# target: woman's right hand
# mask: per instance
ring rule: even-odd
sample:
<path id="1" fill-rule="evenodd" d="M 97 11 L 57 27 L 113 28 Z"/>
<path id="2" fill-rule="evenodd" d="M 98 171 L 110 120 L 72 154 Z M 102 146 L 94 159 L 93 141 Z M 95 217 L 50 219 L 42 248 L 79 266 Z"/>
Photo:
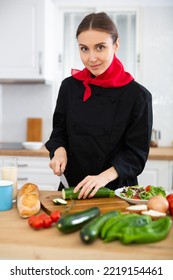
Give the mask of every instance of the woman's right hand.
<path id="1" fill-rule="evenodd" d="M 66 151 L 64 147 L 60 147 L 55 151 L 54 156 L 51 160 L 49 164 L 50 167 L 53 171 L 55 175 L 59 176 L 63 173 L 64 173 L 67 163 L 67 155 Z"/>

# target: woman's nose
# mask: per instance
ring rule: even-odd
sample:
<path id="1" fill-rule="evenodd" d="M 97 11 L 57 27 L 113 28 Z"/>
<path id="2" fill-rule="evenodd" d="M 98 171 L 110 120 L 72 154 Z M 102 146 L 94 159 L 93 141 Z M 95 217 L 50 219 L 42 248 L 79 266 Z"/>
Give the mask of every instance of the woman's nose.
<path id="1" fill-rule="evenodd" d="M 89 61 L 91 61 L 92 62 L 97 60 L 97 57 L 95 53 L 94 52 L 90 52 L 89 57 Z"/>

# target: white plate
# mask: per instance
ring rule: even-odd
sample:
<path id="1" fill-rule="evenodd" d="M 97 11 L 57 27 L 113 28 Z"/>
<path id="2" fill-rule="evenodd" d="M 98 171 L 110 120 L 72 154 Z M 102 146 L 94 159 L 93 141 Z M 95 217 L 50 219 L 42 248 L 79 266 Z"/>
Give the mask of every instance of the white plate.
<path id="1" fill-rule="evenodd" d="M 148 200 L 137 199 L 133 199 L 127 198 L 120 196 L 120 194 L 123 190 L 125 188 L 120 188 L 116 190 L 115 191 L 115 195 L 126 201 L 131 204 L 147 204 Z"/>
<path id="2" fill-rule="evenodd" d="M 42 148 L 43 146 L 43 142 L 36 142 L 32 141 L 34 142 L 23 142 L 22 145 L 23 145 L 25 149 L 32 150 L 38 150 Z"/>

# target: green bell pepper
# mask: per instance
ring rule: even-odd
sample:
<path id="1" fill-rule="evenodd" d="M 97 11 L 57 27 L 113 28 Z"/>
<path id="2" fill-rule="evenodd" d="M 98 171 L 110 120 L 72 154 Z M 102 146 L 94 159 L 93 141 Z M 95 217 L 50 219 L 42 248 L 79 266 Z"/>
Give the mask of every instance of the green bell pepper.
<path id="1" fill-rule="evenodd" d="M 123 244 L 138 243 L 146 243 L 155 242 L 165 239 L 168 234 L 171 227 L 172 222 L 171 217 L 167 216 L 151 222 L 143 226 L 139 227 L 131 226 L 127 226 L 123 228 L 122 229 L 122 235 L 120 236 L 120 240 Z"/>
<path id="2" fill-rule="evenodd" d="M 129 213 L 131 214 L 127 214 L 116 220 L 118 221 L 114 222 L 113 226 L 108 229 L 104 238 L 105 243 L 106 242 L 109 242 L 120 238 L 121 236 L 122 238 L 123 231 L 122 233 L 123 228 L 128 227 L 141 227 L 151 222 L 151 217 L 149 216 L 144 216 L 137 214 Z"/>

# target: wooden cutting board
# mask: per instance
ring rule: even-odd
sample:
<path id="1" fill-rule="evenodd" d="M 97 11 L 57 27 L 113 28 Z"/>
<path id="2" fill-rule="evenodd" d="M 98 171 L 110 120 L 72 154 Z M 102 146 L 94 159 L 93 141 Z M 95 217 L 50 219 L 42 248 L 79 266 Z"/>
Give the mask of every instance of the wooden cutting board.
<path id="1" fill-rule="evenodd" d="M 42 119 L 40 118 L 27 118 L 27 132 L 26 141 L 40 141 L 38 142 L 42 141 Z"/>
<path id="2" fill-rule="evenodd" d="M 96 198 L 84 199 L 76 200 L 70 201 L 72 200 L 67 200 L 67 204 L 65 205 L 56 205 L 53 201 L 54 198 L 62 198 L 61 193 L 60 191 L 52 191 L 50 195 L 50 191 L 42 193 L 41 193 L 40 197 L 41 205 L 42 209 L 47 213 L 50 214 L 52 211 L 57 210 L 61 211 L 63 213 L 67 212 L 69 213 L 73 213 L 87 209 L 95 206 L 100 208 L 101 213 L 104 213 L 113 210 L 118 210 L 125 211 L 125 208 L 129 206 L 127 202 L 120 198 L 116 196 L 112 198 Z"/>

